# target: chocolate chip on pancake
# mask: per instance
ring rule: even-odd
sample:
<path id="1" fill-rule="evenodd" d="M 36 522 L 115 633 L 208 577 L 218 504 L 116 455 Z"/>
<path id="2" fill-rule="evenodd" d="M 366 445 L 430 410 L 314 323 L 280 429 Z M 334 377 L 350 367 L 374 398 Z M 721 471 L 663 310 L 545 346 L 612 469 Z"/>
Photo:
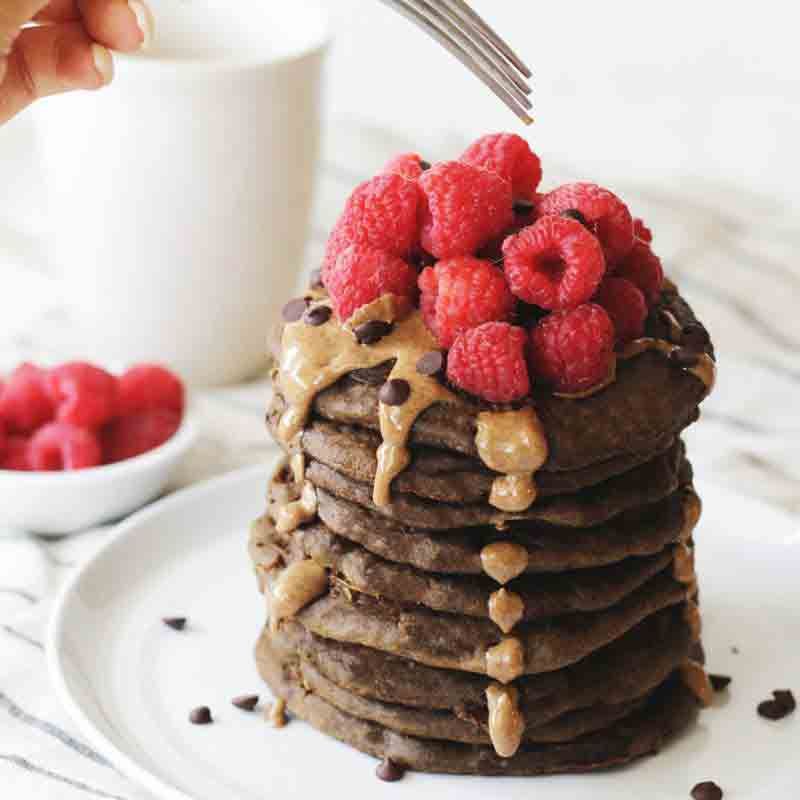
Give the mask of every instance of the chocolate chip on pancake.
<path id="1" fill-rule="evenodd" d="M 306 310 L 302 317 L 304 322 L 309 325 L 315 327 L 320 326 L 328 322 L 333 312 L 329 306 L 321 305 L 317 305 Z"/>
<path id="2" fill-rule="evenodd" d="M 443 372 L 445 364 L 445 356 L 442 351 L 434 350 L 426 353 L 417 361 L 416 366 L 417 373 L 427 376 L 433 376 Z"/>
<path id="3" fill-rule="evenodd" d="M 282 309 L 282 317 L 286 323 L 291 323 L 296 322 L 301 319 L 307 308 L 308 302 L 306 298 L 296 298 L 287 302 Z"/>
<path id="4" fill-rule="evenodd" d="M 391 406 L 399 406 L 406 402 L 410 396 L 411 392 L 410 384 L 405 379 L 390 379 L 380 388 L 378 397 L 381 403 Z"/>

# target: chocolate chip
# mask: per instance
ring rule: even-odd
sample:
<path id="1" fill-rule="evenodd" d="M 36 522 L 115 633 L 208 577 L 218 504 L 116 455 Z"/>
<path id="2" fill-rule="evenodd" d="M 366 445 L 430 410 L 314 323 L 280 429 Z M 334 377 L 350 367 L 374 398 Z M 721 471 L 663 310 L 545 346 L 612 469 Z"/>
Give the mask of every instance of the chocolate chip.
<path id="1" fill-rule="evenodd" d="M 408 382 L 402 379 L 391 379 L 382 385 L 379 391 L 379 400 L 386 405 L 393 406 L 397 406 L 401 405 L 407 401 L 411 392 L 411 388 Z"/>
<path id="2" fill-rule="evenodd" d="M 723 691 L 725 689 L 730 685 L 732 678 L 728 676 L 713 674 L 709 674 L 709 678 L 713 689 L 717 692 Z"/>
<path id="3" fill-rule="evenodd" d="M 307 302 L 305 298 L 295 298 L 285 304 L 282 311 L 282 318 L 288 323 L 292 323 L 300 320 L 307 308 Z"/>
<path id="4" fill-rule="evenodd" d="M 763 717 L 770 720 L 780 720 L 794 712 L 796 708 L 796 701 L 791 691 L 787 690 L 776 690 L 772 692 L 774 699 L 761 702 L 757 708 L 758 714 Z"/>
<path id="5" fill-rule="evenodd" d="M 309 278 L 309 287 L 312 289 L 318 289 L 323 288 L 322 275 L 321 269 L 315 269 L 310 272 Z"/>
<path id="6" fill-rule="evenodd" d="M 167 626 L 175 630 L 180 631 L 184 629 L 187 622 L 187 618 L 183 617 L 166 617 L 161 621 Z"/>
<path id="7" fill-rule="evenodd" d="M 324 324 L 330 319 L 332 312 L 330 307 L 322 305 L 309 308 L 303 315 L 303 321 L 307 324 L 313 326 L 320 326 Z"/>
<path id="8" fill-rule="evenodd" d="M 422 170 L 425 171 L 431 169 L 431 163 L 425 160 L 421 159 L 420 159 L 419 163 Z"/>
<path id="9" fill-rule="evenodd" d="M 585 227 L 589 226 L 586 218 L 579 210 L 575 209 L 567 209 L 560 213 L 561 217 L 569 218 L 574 220 L 578 222 Z"/>
<path id="10" fill-rule="evenodd" d="M 721 800 L 723 793 L 719 786 L 711 781 L 705 781 L 694 786 L 691 792 L 691 797 L 695 800 Z"/>
<path id="11" fill-rule="evenodd" d="M 416 364 L 416 369 L 419 374 L 426 376 L 433 376 L 440 373 L 444 370 L 445 362 L 445 357 L 443 352 L 434 350 L 426 353 L 420 357 Z"/>
<path id="12" fill-rule="evenodd" d="M 731 653 L 734 654 L 738 655 L 740 652 L 739 648 L 736 646 L 731 646 Z"/>
<path id="13" fill-rule="evenodd" d="M 253 711 L 259 703 L 259 695 L 243 695 L 242 696 L 238 696 L 232 699 L 232 705 L 244 711 Z"/>
<path id="14" fill-rule="evenodd" d="M 377 342 L 392 331 L 394 326 L 390 323 L 382 320 L 371 320 L 356 327 L 354 331 L 355 336 L 359 344 L 370 345 Z"/>
<path id="15" fill-rule="evenodd" d="M 698 352 L 704 352 L 709 342 L 709 337 L 707 332 L 703 326 L 695 322 L 691 322 L 683 327 L 681 335 L 681 343 L 689 349 Z"/>
<path id="16" fill-rule="evenodd" d="M 514 213 L 522 215 L 529 214 L 534 208 L 533 202 L 527 200 L 521 199 L 516 199 L 513 204 L 513 209 Z"/>
<path id="17" fill-rule="evenodd" d="M 684 347 L 680 347 L 671 351 L 669 355 L 670 362 L 683 368 L 690 368 L 696 366 L 699 360 L 698 354 L 695 352 Z"/>
<path id="18" fill-rule="evenodd" d="M 404 777 L 405 771 L 402 767 L 390 759 L 386 758 L 377 765 L 375 772 L 376 776 L 381 780 L 387 782 L 395 782 L 400 780 Z"/>
<path id="19" fill-rule="evenodd" d="M 193 709 L 190 713 L 189 719 L 192 724 L 197 725 L 207 725 L 212 723 L 213 721 L 210 709 L 205 706 Z"/>

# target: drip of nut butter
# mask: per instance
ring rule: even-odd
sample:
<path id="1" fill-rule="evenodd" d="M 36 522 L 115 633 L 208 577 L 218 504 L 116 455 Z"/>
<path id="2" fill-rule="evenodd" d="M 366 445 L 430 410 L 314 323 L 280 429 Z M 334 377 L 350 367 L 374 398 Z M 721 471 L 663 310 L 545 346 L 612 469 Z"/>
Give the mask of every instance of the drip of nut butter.
<path id="1" fill-rule="evenodd" d="M 270 612 L 271 629 L 275 631 L 281 619 L 293 617 L 299 611 L 326 592 L 328 588 L 328 576 L 326 570 L 311 559 L 306 559 L 292 564 L 283 571 L 273 585 L 271 593 Z"/>
<path id="2" fill-rule="evenodd" d="M 314 485 L 309 481 L 303 480 L 301 493 L 299 499 L 286 503 L 278 505 L 275 514 L 275 527 L 277 532 L 285 534 L 294 531 L 304 523 L 313 519 L 317 512 L 317 497 Z"/>
<path id="3" fill-rule="evenodd" d="M 486 671 L 489 676 L 505 684 L 509 683 L 524 673 L 525 663 L 525 655 L 523 646 L 520 640 L 515 637 L 508 637 L 486 651 Z"/>
<path id="4" fill-rule="evenodd" d="M 481 563 L 485 573 L 502 585 L 507 583 L 523 573 L 528 566 L 529 556 L 527 549 L 517 543 L 506 541 L 497 541 L 483 547 L 480 554 Z"/>
<path id="5" fill-rule="evenodd" d="M 689 659 L 680 668 L 680 675 L 685 684 L 695 695 L 703 706 L 711 706 L 713 698 L 713 689 L 708 676 L 703 666 L 696 661 Z"/>
<path id="6" fill-rule="evenodd" d="M 548 455 L 548 442 L 541 422 L 533 407 L 526 407 L 516 411 L 482 412 L 478 415 L 475 443 L 482 461 L 491 469 L 503 474 L 494 479 L 489 500 L 494 507 L 507 512 L 521 512 L 530 507 L 538 495 L 533 475 L 546 462 Z"/>
<path id="7" fill-rule="evenodd" d="M 523 618 L 525 609 L 523 600 L 517 593 L 511 592 L 504 588 L 491 593 L 488 603 L 489 618 L 506 634 L 510 633 L 519 621 Z"/>
<path id="8" fill-rule="evenodd" d="M 520 745 L 525 729 L 525 720 L 519 708 L 519 694 L 517 689 L 492 683 L 486 690 L 486 697 L 489 714 L 488 719 L 489 734 L 496 753 L 503 758 L 510 758 L 516 753 Z"/>

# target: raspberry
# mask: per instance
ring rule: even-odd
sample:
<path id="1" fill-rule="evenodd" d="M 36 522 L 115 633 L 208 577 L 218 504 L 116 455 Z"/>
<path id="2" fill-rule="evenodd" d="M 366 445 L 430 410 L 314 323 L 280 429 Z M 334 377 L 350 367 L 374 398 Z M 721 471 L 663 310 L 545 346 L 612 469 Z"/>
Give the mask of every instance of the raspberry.
<path id="1" fill-rule="evenodd" d="M 95 467 L 102 463 L 102 451 L 97 437 L 89 429 L 65 422 L 54 422 L 46 425 L 39 429 L 29 442 L 28 455 L 32 469 L 38 471 L 50 471 L 73 470 Z"/>
<path id="2" fill-rule="evenodd" d="M 470 145 L 460 158 L 462 162 L 493 171 L 511 182 L 514 199 L 533 201 L 536 196 L 536 190 L 541 180 L 542 171 L 539 157 L 531 151 L 527 141 L 515 134 L 500 133 L 485 135 Z"/>
<path id="3" fill-rule="evenodd" d="M 167 369 L 156 364 L 141 364 L 128 369 L 118 380 L 118 400 L 117 413 L 123 417 L 137 412 L 160 408 L 171 409 L 181 414 L 184 407 L 184 388 L 180 379 Z"/>
<path id="4" fill-rule="evenodd" d="M 383 167 L 382 174 L 396 174 L 413 181 L 419 178 L 425 170 L 430 168 L 430 164 L 422 159 L 417 153 L 404 153 L 393 158 Z"/>
<path id="5" fill-rule="evenodd" d="M 459 335 L 449 352 L 447 362 L 447 374 L 450 381 L 461 388 L 490 402 L 503 403 L 519 399 L 528 394 L 531 389 L 525 355 L 527 336 L 524 329 L 502 322 L 489 322 L 468 330 Z"/>
<path id="6" fill-rule="evenodd" d="M 653 236 L 651 231 L 641 218 L 634 218 L 633 222 L 635 238 L 648 244 L 652 243 Z"/>
<path id="7" fill-rule="evenodd" d="M 598 305 L 590 303 L 568 311 L 555 312 L 542 319 L 531 333 L 531 363 L 535 373 L 553 385 L 556 391 L 570 393 L 584 391 L 606 379 L 613 362 L 614 328 L 611 319 L 606 311 Z"/>
<path id="8" fill-rule="evenodd" d="M 323 265 L 323 281 L 327 285 L 327 273 L 332 268 L 341 252 L 353 244 L 374 249 L 383 250 L 392 255 L 408 258 L 418 245 L 418 212 L 421 200 L 417 184 L 397 174 L 385 174 L 374 177 L 358 186 L 351 195 L 328 240 Z"/>
<path id="9" fill-rule="evenodd" d="M 11 373 L 0 395 L 0 421 L 5 421 L 6 428 L 12 433 L 30 433 L 43 424 L 53 419 L 54 412 L 53 404 L 47 390 L 45 382 L 46 371 L 37 366 L 29 363 L 23 363 Z"/>
<path id="10" fill-rule="evenodd" d="M 99 427 L 109 421 L 117 412 L 117 381 L 114 376 L 102 369 L 86 362 L 69 362 L 56 367 L 48 373 L 46 380 L 51 399 L 56 408 L 56 417 L 58 421 L 89 428 Z"/>
<path id="11" fill-rule="evenodd" d="M 0 458 L 0 469 L 6 470 L 23 471 L 29 471 L 32 469 L 29 458 L 29 440 L 26 436 L 11 435 L 7 437 L 4 454 Z"/>
<path id="12" fill-rule="evenodd" d="M 570 218 L 545 216 L 505 241 L 503 248 L 505 272 L 512 292 L 521 299 L 546 309 L 559 310 L 573 308 L 588 300 L 595 292 L 606 270 L 602 249 L 597 239 L 578 222 Z"/>
<path id="13" fill-rule="evenodd" d="M 161 445 L 173 436 L 180 426 L 181 418 L 180 414 L 171 409 L 157 408 L 116 419 L 102 430 L 102 440 L 104 459 L 106 463 L 114 463 L 138 456 Z"/>
<path id="14" fill-rule="evenodd" d="M 373 301 L 382 295 L 391 293 L 401 297 L 414 298 L 416 294 L 417 273 L 407 262 L 384 251 L 355 246 L 350 246 L 340 254 L 325 280 L 336 316 L 342 321 L 346 321 L 356 309 Z"/>
<path id="15" fill-rule="evenodd" d="M 418 278 L 421 291 L 421 309 L 426 325 L 436 337 L 441 347 L 450 348 L 458 335 L 464 331 L 486 322 L 508 320 L 514 308 L 515 300 L 508 287 L 502 272 L 487 261 L 468 256 L 461 256 L 438 262 L 435 267 L 427 267 Z"/>
<path id="16" fill-rule="evenodd" d="M 614 264 L 631 250 L 633 243 L 633 222 L 628 208 L 615 194 L 593 183 L 574 183 L 561 186 L 547 194 L 538 204 L 539 214 L 558 215 L 570 210 L 578 211 L 586 221 L 588 227 L 600 239 L 608 264 Z"/>
<path id="17" fill-rule="evenodd" d="M 647 306 L 643 293 L 632 283 L 625 279 L 617 277 L 607 277 L 601 284 L 593 300 L 607 311 L 614 325 L 617 342 L 624 343 L 643 335 L 645 320 L 647 316 Z"/>
<path id="18" fill-rule="evenodd" d="M 659 299 L 664 279 L 663 267 L 660 260 L 652 251 L 649 245 L 644 241 L 636 240 L 633 248 L 626 258 L 618 264 L 614 272 L 616 276 L 628 280 L 639 288 L 643 293 L 648 304 L 652 305 Z"/>
<path id="19" fill-rule="evenodd" d="M 0 419 L 0 461 L 2 461 L 6 451 L 8 435 L 6 431 L 5 425 Z M 2 387 L 0 387 L 0 391 L 2 391 Z"/>
<path id="20" fill-rule="evenodd" d="M 511 224 L 513 217 L 511 183 L 492 172 L 460 162 L 451 161 L 437 164 L 421 176 L 418 182 L 423 194 L 421 213 L 421 243 L 425 250 L 440 259 L 461 255 L 472 255 L 482 246 L 501 233 Z"/>

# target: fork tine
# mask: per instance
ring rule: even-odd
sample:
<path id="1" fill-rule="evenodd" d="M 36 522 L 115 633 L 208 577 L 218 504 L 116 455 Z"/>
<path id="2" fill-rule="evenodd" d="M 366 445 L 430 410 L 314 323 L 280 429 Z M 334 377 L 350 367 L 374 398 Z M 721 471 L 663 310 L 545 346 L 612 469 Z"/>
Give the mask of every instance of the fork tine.
<path id="1" fill-rule="evenodd" d="M 530 107 L 530 101 L 526 98 L 524 104 L 516 99 L 514 95 L 486 69 L 476 64 L 474 58 L 463 45 L 447 31 L 438 26 L 435 21 L 415 7 L 410 0 L 380 0 L 385 4 L 408 19 L 441 44 L 474 74 L 525 124 L 531 124 L 533 120 L 525 109 Z"/>
<path id="2" fill-rule="evenodd" d="M 503 39 L 485 21 L 465 0 L 444 0 L 461 18 L 472 22 L 474 26 L 494 47 L 500 53 L 526 78 L 532 78 L 532 72 Z"/>
<path id="3" fill-rule="evenodd" d="M 522 106 L 529 110 L 532 105 L 526 93 L 531 91 L 526 82 L 521 89 L 515 80 L 508 74 L 514 71 L 503 59 L 498 57 L 491 45 L 486 45 L 484 39 L 479 36 L 477 43 L 468 34 L 475 31 L 470 25 L 466 32 L 458 23 L 465 24 L 442 0 L 411 0 L 406 4 L 413 5 L 432 22 L 441 28 L 455 41 L 489 74 L 509 91 Z"/>

